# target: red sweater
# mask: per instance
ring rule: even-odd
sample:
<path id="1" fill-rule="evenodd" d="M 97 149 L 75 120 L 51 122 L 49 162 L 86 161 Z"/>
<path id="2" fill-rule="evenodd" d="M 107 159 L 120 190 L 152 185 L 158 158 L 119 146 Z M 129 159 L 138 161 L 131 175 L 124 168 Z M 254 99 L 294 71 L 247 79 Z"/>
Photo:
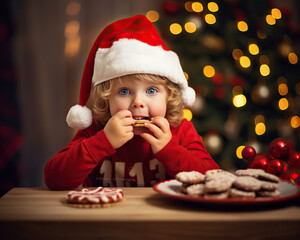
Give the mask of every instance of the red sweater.
<path id="1" fill-rule="evenodd" d="M 71 142 L 47 162 L 44 173 L 46 186 L 51 189 L 61 190 L 66 189 L 75 189 L 82 183 L 83 187 L 96 186 L 115 186 L 119 187 L 136 186 L 151 186 L 156 183 L 167 179 L 174 178 L 177 172 L 195 170 L 203 173 L 208 170 L 219 168 L 205 149 L 203 144 L 192 123 L 184 119 L 178 128 L 171 127 L 172 137 L 171 141 L 161 150 L 157 153 L 153 154 L 149 143 L 139 136 L 136 136 L 117 150 L 113 148 L 107 138 L 103 130 L 94 123 L 88 128 L 83 130 L 79 130 Z"/>

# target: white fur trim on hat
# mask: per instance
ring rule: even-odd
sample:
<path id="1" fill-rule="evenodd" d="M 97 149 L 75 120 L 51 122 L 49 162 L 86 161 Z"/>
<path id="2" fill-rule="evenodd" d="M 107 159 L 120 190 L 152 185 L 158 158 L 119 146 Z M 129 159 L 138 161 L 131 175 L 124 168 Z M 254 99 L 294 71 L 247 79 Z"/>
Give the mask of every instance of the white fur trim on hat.
<path id="1" fill-rule="evenodd" d="M 75 129 L 79 130 L 84 129 L 88 127 L 92 124 L 92 113 L 90 109 L 85 106 L 78 105 L 71 107 L 67 115 L 66 120 L 69 126 Z"/>
<path id="2" fill-rule="evenodd" d="M 175 52 L 165 50 L 160 46 L 152 46 L 150 45 L 135 39 L 121 39 L 113 43 L 114 44 L 109 48 L 98 48 L 95 59 L 94 70 L 92 81 L 94 86 L 102 82 L 118 77 L 131 74 L 141 73 L 152 74 L 166 77 L 171 81 L 179 85 L 184 94 L 183 102 L 186 107 L 192 105 L 195 99 L 195 93 L 192 95 L 192 89 L 188 89 L 187 80 L 182 69 L 178 56 Z"/>
<path id="3" fill-rule="evenodd" d="M 192 106 L 195 101 L 196 95 L 194 89 L 190 87 L 185 88 L 182 92 L 182 99 L 185 104 L 186 107 L 192 107 Z"/>

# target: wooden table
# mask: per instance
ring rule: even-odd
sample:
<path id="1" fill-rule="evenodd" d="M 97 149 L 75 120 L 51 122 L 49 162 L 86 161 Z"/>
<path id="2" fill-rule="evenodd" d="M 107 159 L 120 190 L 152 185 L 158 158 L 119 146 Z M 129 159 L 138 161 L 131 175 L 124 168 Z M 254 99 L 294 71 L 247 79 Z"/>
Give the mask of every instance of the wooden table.
<path id="1" fill-rule="evenodd" d="M 112 207 L 93 209 L 78 209 L 65 206 L 61 201 L 66 195 L 68 191 L 51 191 L 41 188 L 14 188 L 0 199 L 0 239 L 73 239 L 142 239 L 200 239 L 300 239 L 300 207 L 299 200 L 269 207 L 247 209 L 207 206 L 197 203 L 191 203 L 169 198 L 156 193 L 152 188 L 123 188 L 126 200 L 118 205 Z"/>

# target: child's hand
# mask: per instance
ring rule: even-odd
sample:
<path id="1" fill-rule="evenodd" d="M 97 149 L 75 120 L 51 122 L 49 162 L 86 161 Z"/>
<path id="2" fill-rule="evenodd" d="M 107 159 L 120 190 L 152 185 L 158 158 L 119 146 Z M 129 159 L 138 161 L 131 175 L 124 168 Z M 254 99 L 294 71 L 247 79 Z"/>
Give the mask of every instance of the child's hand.
<path id="1" fill-rule="evenodd" d="M 153 132 L 153 135 L 152 135 L 148 133 L 141 133 L 140 136 L 150 143 L 152 150 L 154 154 L 158 152 L 164 147 L 168 144 L 172 137 L 172 136 L 169 123 L 167 119 L 163 117 L 154 117 L 151 122 L 152 123 L 148 123 L 144 126 L 147 128 L 152 132 Z"/>
<path id="2" fill-rule="evenodd" d="M 111 117 L 104 128 L 104 133 L 105 131 L 106 136 L 111 144 L 115 149 L 120 147 L 131 139 L 132 139 L 134 135 L 133 130 L 133 125 L 135 121 L 132 117 L 132 113 L 128 110 L 122 110 L 117 113 Z"/>

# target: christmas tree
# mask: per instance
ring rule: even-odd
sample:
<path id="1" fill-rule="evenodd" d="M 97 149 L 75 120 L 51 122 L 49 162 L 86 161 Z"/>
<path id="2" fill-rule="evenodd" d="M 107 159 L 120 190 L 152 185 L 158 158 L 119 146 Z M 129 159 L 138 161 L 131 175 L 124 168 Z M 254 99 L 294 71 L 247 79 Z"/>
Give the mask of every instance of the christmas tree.
<path id="1" fill-rule="evenodd" d="M 195 89 L 197 94 L 196 101 L 191 111 L 185 109 L 185 117 L 190 118 L 199 134 L 202 138 L 208 151 L 223 169 L 243 168 L 247 166 L 247 162 L 243 160 L 241 152 L 245 146 L 253 146 L 257 152 L 268 152 L 268 146 L 272 140 L 279 137 L 288 139 L 294 148 L 299 151 L 300 121 L 299 115 L 300 103 L 300 84 L 298 80 L 300 71 L 296 49 L 299 44 L 299 36 L 296 29 L 290 20 L 288 8 L 278 8 L 270 5 L 270 1 L 256 0 L 249 1 L 235 0 L 213 1 L 174 1 L 165 1 L 160 11 L 149 11 L 146 16 L 155 24 L 168 46 L 178 54 L 190 85 Z"/>

